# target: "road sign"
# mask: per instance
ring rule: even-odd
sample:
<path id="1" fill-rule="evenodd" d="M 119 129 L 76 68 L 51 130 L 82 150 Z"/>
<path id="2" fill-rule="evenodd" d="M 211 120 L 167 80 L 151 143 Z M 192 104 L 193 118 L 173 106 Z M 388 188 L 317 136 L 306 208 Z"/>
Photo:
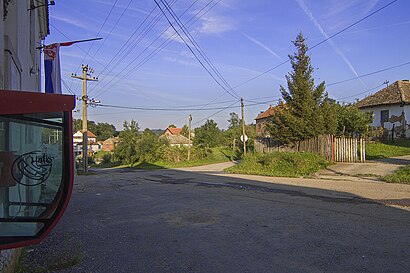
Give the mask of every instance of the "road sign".
<path id="1" fill-rule="evenodd" d="M 247 135 L 246 137 L 246 134 L 244 138 L 244 135 L 241 135 L 240 139 L 243 143 L 244 140 L 243 139 L 245 138 L 245 143 L 248 139 Z"/>

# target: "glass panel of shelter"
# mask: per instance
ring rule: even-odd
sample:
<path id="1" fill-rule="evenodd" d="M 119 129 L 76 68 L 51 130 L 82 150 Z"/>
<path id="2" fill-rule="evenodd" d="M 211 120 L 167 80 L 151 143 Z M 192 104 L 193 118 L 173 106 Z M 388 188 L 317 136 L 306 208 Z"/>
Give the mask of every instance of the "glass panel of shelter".
<path id="1" fill-rule="evenodd" d="M 63 113 L 38 113 L 23 115 L 8 115 L 0 116 L 0 236 L 10 237 L 29 236 L 35 236 L 46 226 L 53 215 L 62 196 L 63 168 L 63 142 Z"/>

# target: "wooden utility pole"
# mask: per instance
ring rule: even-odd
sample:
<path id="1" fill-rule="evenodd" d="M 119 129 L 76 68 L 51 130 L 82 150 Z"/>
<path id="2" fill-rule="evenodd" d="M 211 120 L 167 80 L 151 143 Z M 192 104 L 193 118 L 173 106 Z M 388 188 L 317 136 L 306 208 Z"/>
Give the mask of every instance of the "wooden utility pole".
<path id="1" fill-rule="evenodd" d="M 241 103 L 242 119 L 242 135 L 244 155 L 246 155 L 246 141 L 245 136 L 246 138 L 245 132 L 245 128 L 244 111 L 244 100 L 245 99 L 241 98 Z"/>
<path id="2" fill-rule="evenodd" d="M 189 139 L 188 148 L 188 161 L 190 161 L 191 149 L 191 126 L 192 116 L 193 115 L 189 114 L 188 121 L 189 121 L 188 130 L 188 141 Z"/>
<path id="3" fill-rule="evenodd" d="M 83 167 L 84 173 L 88 173 L 88 142 L 87 109 L 88 104 L 87 87 L 87 81 L 98 81 L 98 78 L 92 77 L 93 78 L 90 77 L 93 72 L 92 68 L 88 67 L 88 65 L 82 65 L 82 76 L 77 76 L 76 74 L 72 74 L 71 76 L 72 78 L 76 78 L 82 80 L 83 86 L 83 90 L 81 99 L 82 103 L 82 121 L 83 145 L 82 150 L 83 148 Z"/>

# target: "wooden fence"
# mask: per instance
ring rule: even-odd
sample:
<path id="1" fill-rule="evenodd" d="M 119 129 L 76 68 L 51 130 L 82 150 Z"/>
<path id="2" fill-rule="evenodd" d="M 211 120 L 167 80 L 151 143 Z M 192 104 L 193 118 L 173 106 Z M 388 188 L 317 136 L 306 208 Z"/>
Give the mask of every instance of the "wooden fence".
<path id="1" fill-rule="evenodd" d="M 323 135 L 311 139 L 300 141 L 292 145 L 284 145 L 277 141 L 267 138 L 260 138 L 256 139 L 254 144 L 256 152 L 269 153 L 277 151 L 306 152 L 316 153 L 324 157 L 329 160 L 337 162 L 365 162 L 366 158 L 365 151 L 365 140 L 361 138 L 335 137 L 332 135 Z"/>

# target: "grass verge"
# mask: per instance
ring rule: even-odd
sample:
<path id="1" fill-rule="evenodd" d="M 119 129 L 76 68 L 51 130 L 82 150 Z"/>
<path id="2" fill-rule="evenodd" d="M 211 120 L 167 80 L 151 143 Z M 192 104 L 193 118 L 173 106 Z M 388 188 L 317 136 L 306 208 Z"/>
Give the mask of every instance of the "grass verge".
<path id="1" fill-rule="evenodd" d="M 299 153 L 278 152 L 270 154 L 253 154 L 248 156 L 239 164 L 226 169 L 224 170 L 229 173 L 246 174 L 286 177 L 295 177 L 308 176 L 329 165 L 330 163 L 322 157 L 311 153 Z"/>
<path id="2" fill-rule="evenodd" d="M 376 159 L 392 157 L 397 156 L 410 155 L 410 141 L 408 140 L 402 140 L 394 143 L 384 144 L 386 143 L 368 143 L 366 146 L 366 155 L 367 159 Z"/>
<path id="3" fill-rule="evenodd" d="M 392 174 L 384 177 L 383 180 L 389 183 L 395 183 L 410 184 L 410 167 L 409 165 L 400 168 Z"/>

